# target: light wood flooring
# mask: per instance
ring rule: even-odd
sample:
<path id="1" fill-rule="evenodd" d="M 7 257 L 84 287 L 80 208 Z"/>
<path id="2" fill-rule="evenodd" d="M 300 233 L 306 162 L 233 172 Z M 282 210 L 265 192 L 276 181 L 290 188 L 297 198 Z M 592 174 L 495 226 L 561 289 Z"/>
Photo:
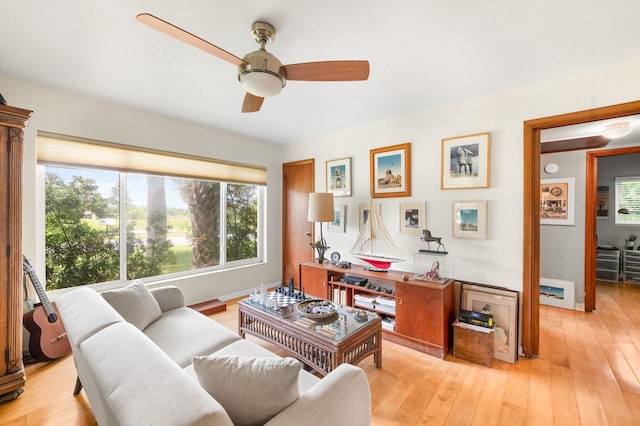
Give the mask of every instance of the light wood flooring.
<path id="1" fill-rule="evenodd" d="M 449 354 L 444 361 L 383 340 L 383 367 L 376 370 L 371 356 L 359 364 L 367 371 L 372 393 L 372 425 L 379 425 L 553 425 L 640 425 L 640 286 L 627 284 L 599 283 L 597 291 L 597 312 L 586 313 L 545 306 L 540 308 L 540 356 L 535 359 L 521 359 L 514 365 L 498 361 L 488 368 L 454 358 Z M 73 360 L 70 356 L 60 360 L 27 366 L 27 382 L 24 393 L 16 400 L 0 406 L 0 425 L 94 425 L 95 421 L 83 392 L 78 398 L 72 395 L 75 379 Z M 211 316 L 235 331 L 237 324 L 237 304 L 230 302 L 225 313 Z M 274 350 L 271 345 L 249 338 Z"/>

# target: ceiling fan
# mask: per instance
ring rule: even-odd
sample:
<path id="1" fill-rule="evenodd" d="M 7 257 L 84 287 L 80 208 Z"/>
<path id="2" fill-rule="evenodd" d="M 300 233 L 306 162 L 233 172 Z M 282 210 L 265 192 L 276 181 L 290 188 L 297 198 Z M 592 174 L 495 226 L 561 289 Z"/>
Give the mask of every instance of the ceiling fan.
<path id="1" fill-rule="evenodd" d="M 242 112 L 256 112 L 260 110 L 265 97 L 277 95 L 285 85 L 287 80 L 312 81 L 352 81 L 367 80 L 369 75 L 369 62 L 364 60 L 312 62 L 284 65 L 273 55 L 266 51 L 265 45 L 274 41 L 276 32 L 273 26 L 265 22 L 254 22 L 251 27 L 251 32 L 255 41 L 260 44 L 260 49 L 252 52 L 241 58 L 199 37 L 153 15 L 147 13 L 143 13 L 136 16 L 137 20 L 157 30 L 238 66 L 238 78 L 247 92 L 242 107 Z"/>

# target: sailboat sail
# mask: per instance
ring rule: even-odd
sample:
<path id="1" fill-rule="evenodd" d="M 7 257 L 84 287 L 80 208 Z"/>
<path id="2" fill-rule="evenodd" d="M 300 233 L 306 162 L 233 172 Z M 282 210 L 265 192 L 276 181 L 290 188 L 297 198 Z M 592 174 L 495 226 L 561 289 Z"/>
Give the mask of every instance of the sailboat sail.
<path id="1" fill-rule="evenodd" d="M 405 261 L 400 250 L 395 244 L 389 233 L 383 223 L 380 214 L 376 208 L 371 208 L 367 219 L 350 253 L 367 262 L 375 268 L 382 269 L 388 269 L 393 262 Z"/>

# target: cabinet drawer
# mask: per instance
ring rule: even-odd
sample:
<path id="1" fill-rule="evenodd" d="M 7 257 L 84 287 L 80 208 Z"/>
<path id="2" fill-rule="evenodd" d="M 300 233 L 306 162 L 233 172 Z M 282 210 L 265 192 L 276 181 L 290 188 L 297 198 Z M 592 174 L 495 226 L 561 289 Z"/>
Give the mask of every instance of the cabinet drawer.
<path id="1" fill-rule="evenodd" d="M 615 262 L 602 260 L 601 259 L 597 259 L 596 264 L 596 269 L 603 270 L 618 270 L 619 266 L 619 264 L 617 260 Z"/>
<path id="2" fill-rule="evenodd" d="M 616 271 L 610 271 L 596 270 L 596 278 L 600 280 L 611 281 L 618 281 L 618 272 Z"/>

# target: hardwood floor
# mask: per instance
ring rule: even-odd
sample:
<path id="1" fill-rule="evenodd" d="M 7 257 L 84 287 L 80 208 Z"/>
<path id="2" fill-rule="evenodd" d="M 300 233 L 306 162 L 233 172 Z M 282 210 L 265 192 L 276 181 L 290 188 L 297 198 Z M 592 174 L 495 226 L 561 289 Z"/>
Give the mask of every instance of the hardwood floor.
<path id="1" fill-rule="evenodd" d="M 599 283 L 597 291 L 597 312 L 586 313 L 545 306 L 540 307 L 540 357 L 535 359 L 521 359 L 514 365 L 495 360 L 491 369 L 448 356 L 441 360 L 387 341 L 383 341 L 383 367 L 376 370 L 371 356 L 359 364 L 366 370 L 372 389 L 372 425 L 412 425 L 423 424 L 474 425 L 640 425 L 640 286 L 627 284 Z M 94 425 L 95 421 L 83 392 L 78 398 L 72 395 L 75 379 L 73 360 L 71 356 L 56 361 L 27 366 L 27 382 L 24 394 L 14 401 L 0 406 L 0 425 Z M 232 330 L 236 329 L 237 305 L 231 301 L 226 312 L 211 316 Z M 256 342 L 273 349 L 271 345 L 249 337 Z"/>

